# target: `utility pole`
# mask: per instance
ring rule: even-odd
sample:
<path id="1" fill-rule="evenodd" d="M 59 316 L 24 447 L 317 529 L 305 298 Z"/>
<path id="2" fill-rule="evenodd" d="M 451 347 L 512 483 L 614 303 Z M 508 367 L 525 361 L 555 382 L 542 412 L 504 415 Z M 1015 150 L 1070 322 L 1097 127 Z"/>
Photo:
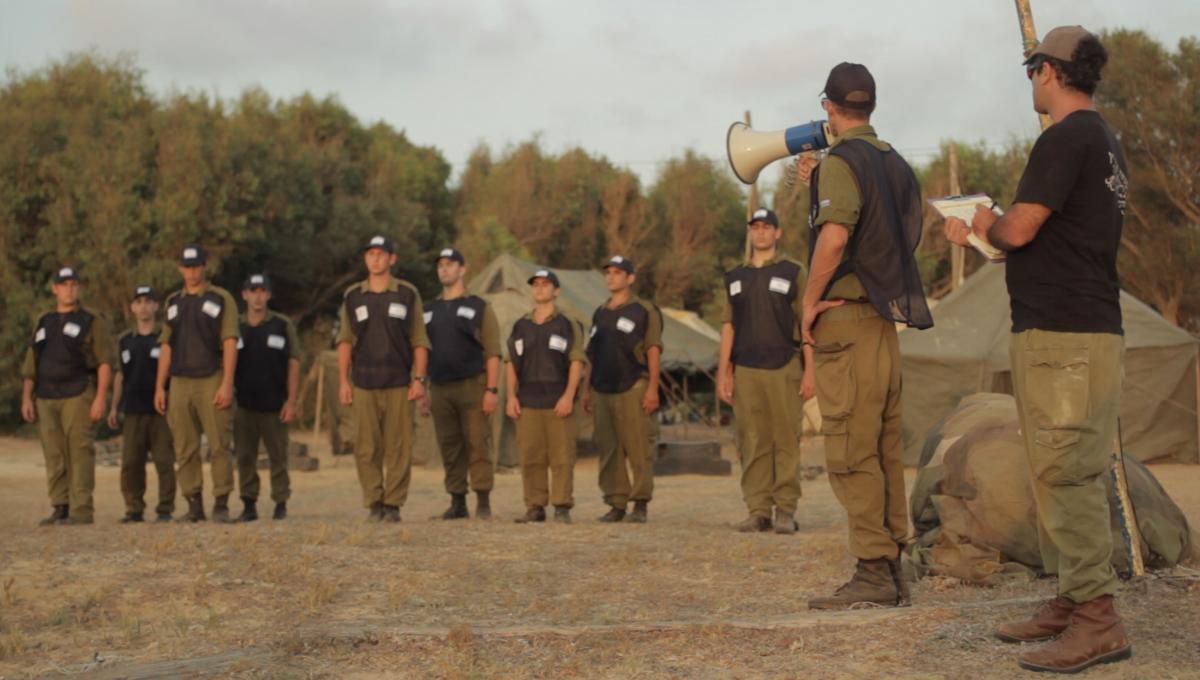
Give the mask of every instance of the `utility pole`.
<path id="1" fill-rule="evenodd" d="M 965 260 L 966 248 L 959 246 L 954 246 L 951 250 L 951 264 L 952 268 L 950 286 L 951 292 L 961 286 L 965 278 Z M 959 177 L 959 163 L 957 142 L 951 141 L 949 147 L 949 191 L 951 196 L 959 196 L 962 192 Z"/>

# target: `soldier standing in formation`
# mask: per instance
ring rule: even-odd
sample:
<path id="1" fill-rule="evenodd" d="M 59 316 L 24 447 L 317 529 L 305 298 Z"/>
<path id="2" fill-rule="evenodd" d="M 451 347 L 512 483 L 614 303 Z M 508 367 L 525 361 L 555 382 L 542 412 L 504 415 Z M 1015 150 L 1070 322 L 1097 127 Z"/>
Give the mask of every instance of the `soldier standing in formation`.
<path id="1" fill-rule="evenodd" d="M 638 299 L 631 289 L 636 278 L 634 262 L 616 254 L 603 267 L 610 299 L 594 312 L 587 353 L 590 364 L 588 385 L 584 384 L 582 402 L 585 412 L 595 412 L 594 440 L 599 454 L 599 485 L 609 511 L 600 518 L 600 522 L 619 522 L 625 519 L 629 500 L 634 501 L 634 508 L 627 521 L 638 523 L 647 522 L 647 506 L 652 498 L 654 447 L 650 439 L 653 413 L 657 410 L 663 323 L 661 311 L 653 304 Z"/>
<path id="2" fill-rule="evenodd" d="M 206 277 L 207 254 L 200 244 L 189 244 L 183 250 L 178 264 L 185 287 L 166 299 L 166 325 L 160 337 L 160 353 L 154 400 L 156 411 L 166 416 L 176 448 L 178 485 L 188 504 L 188 512 L 180 519 L 191 522 L 205 521 L 202 496 L 203 472 L 200 446 L 202 432 L 208 438 L 214 499 L 213 521 L 229 522 L 228 496 L 234 489 L 233 468 L 229 447 L 238 336 L 237 305 L 229 292 L 210 283 Z M 170 395 L 166 392 L 169 377 Z"/>
<path id="3" fill-rule="evenodd" d="M 234 421 L 235 454 L 238 468 L 239 492 L 244 505 L 239 521 L 257 520 L 257 503 L 260 487 L 257 463 L 260 440 L 266 446 L 269 462 L 272 499 L 274 503 L 273 520 L 286 519 L 290 488 L 288 465 L 289 424 L 296 418 L 296 403 L 299 386 L 301 348 L 294 325 L 289 318 L 270 309 L 271 283 L 265 274 L 254 274 L 247 278 L 242 291 L 242 298 L 248 305 L 241 321 L 235 387 L 237 406 Z"/>
<path id="4" fill-rule="evenodd" d="M 400 509 L 406 501 L 410 482 L 414 432 L 414 402 L 424 398 L 429 345 L 420 294 L 411 283 L 392 277 L 391 270 L 397 259 L 393 242 L 385 236 L 374 236 L 362 250 L 368 277 L 346 289 L 340 313 L 340 328 L 338 337 L 339 397 L 343 404 L 352 405 L 356 429 L 354 448 L 358 475 L 370 521 L 401 522 Z"/>
<path id="5" fill-rule="evenodd" d="M 112 406 L 107 418 L 109 426 L 122 431 L 121 490 L 126 504 L 126 514 L 121 523 L 144 522 L 147 453 L 153 461 L 158 479 L 158 502 L 155 509 L 157 522 L 170 521 L 174 512 L 176 491 L 175 456 L 170 430 L 165 417 L 156 412 L 154 404 L 155 386 L 160 352 L 157 316 L 159 305 L 157 294 L 149 285 L 135 287 L 130 307 L 136 325 L 118 338 L 119 371 L 114 374 Z"/>
<path id="6" fill-rule="evenodd" d="M 430 302 L 423 315 L 430 340 L 430 397 L 423 402 L 423 409 L 432 414 L 445 474 L 445 488 L 451 497 L 451 506 L 437 518 L 449 520 L 469 517 L 466 499 L 468 481 L 477 498 L 476 518 L 491 518 L 490 493 L 494 484 L 494 466 L 490 456 L 490 431 L 489 416 L 497 410 L 501 355 L 498 323 L 492 307 L 480 297 L 467 294 L 464 278 L 467 270 L 464 258 L 458 250 L 447 248 L 440 251 L 436 261 L 438 277 L 443 286 L 442 295 Z"/>
<path id="7" fill-rule="evenodd" d="M 526 511 L 517 523 L 545 522 L 545 507 L 549 501 L 555 508 L 554 521 L 571 522 L 570 510 L 573 506 L 573 479 L 576 451 L 576 425 L 574 415 L 574 402 L 585 362 L 584 333 L 581 324 L 558 312 L 555 303 L 561 286 L 554 271 L 538 270 L 529 280 L 535 308 L 515 323 L 508 344 L 509 353 L 507 415 L 515 420 Z M 552 478 L 547 480 L 548 469 Z"/>
<path id="8" fill-rule="evenodd" d="M 814 389 L 810 350 L 802 347 L 800 336 L 801 302 L 806 274 L 803 265 L 777 251 L 782 232 L 775 212 L 764 208 L 754 211 L 746 227 L 751 248 L 749 260 L 725 274 L 726 303 L 721 334 L 717 389 L 721 399 L 734 407 L 738 444 L 742 464 L 741 487 L 750 516 L 735 527 L 742 532 L 773 531 L 780 534 L 793 534 L 799 529 L 795 516 L 801 489 L 798 475 L 800 462 L 799 431 L 803 400 L 811 397 Z"/>
<path id="9" fill-rule="evenodd" d="M 33 337 L 22 364 L 22 418 L 28 422 L 37 422 L 45 459 L 48 489 L 53 511 L 41 524 L 92 524 L 95 457 L 93 446 L 94 423 L 104 417 L 111 374 L 111 347 L 109 334 L 103 320 L 84 309 L 80 303 L 80 280 L 74 268 L 62 267 L 55 276 L 52 288 L 56 302 L 55 310 L 42 316 L 36 324 Z"/>

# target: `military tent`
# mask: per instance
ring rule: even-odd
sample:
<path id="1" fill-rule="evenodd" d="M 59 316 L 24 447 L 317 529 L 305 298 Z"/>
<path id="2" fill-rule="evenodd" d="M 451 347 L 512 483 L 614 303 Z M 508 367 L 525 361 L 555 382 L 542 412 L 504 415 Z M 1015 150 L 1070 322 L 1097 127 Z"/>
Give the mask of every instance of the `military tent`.
<path id="1" fill-rule="evenodd" d="M 903 360 L 903 408 L 907 465 L 916 465 L 920 448 L 932 426 L 952 411 L 963 397 L 979 392 L 1012 393 L 1009 352 L 1010 308 L 1003 265 L 989 265 L 970 277 L 963 286 L 944 298 L 933 312 L 935 326 L 927 331 L 906 330 L 899 335 Z M 1123 290 L 1120 296 L 1126 343 L 1124 386 L 1121 401 L 1121 425 L 1126 453 L 1141 461 L 1159 460 L 1184 463 L 1200 463 L 1198 447 L 1198 355 L 1199 341 Z"/>

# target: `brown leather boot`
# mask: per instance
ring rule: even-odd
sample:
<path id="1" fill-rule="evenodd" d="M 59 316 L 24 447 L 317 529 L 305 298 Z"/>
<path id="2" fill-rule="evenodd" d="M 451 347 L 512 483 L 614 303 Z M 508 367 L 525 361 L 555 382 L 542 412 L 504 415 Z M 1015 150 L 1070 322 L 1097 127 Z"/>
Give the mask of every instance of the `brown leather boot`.
<path id="1" fill-rule="evenodd" d="M 176 521 L 194 523 L 207 520 L 206 519 L 203 507 L 202 494 L 198 493 L 190 496 L 185 496 L 188 506 L 188 511 Z"/>
<path id="2" fill-rule="evenodd" d="M 1028 619 L 1001 625 L 994 632 L 995 637 L 1005 642 L 1014 643 L 1034 642 L 1048 640 L 1060 634 L 1067 628 L 1070 618 L 1076 607 L 1075 603 L 1061 595 L 1041 604 L 1036 612 Z"/>
<path id="3" fill-rule="evenodd" d="M 532 506 L 527 509 L 526 514 L 514 520 L 517 523 L 530 523 L 545 522 L 546 518 L 545 508 L 541 506 Z"/>
<path id="4" fill-rule="evenodd" d="M 757 515 L 751 515 L 745 520 L 733 526 L 739 532 L 763 532 L 772 530 L 772 523 L 769 518 Z"/>
<path id="5" fill-rule="evenodd" d="M 602 523 L 617 523 L 623 521 L 626 516 L 626 510 L 622 507 L 611 506 L 608 512 L 597 520 Z"/>
<path id="6" fill-rule="evenodd" d="M 1131 658 L 1133 649 L 1126 635 L 1120 618 L 1114 608 L 1112 595 L 1106 595 L 1077 605 L 1066 628 L 1058 638 L 1019 657 L 1019 665 L 1027 670 L 1066 673 L 1076 673 L 1096 664 L 1113 662 Z"/>
<path id="7" fill-rule="evenodd" d="M 831 596 L 814 598 L 808 601 L 809 609 L 827 610 L 853 608 L 857 606 L 898 606 L 899 595 L 887 559 L 875 560 L 859 560 L 854 574 L 848 582 L 837 589 Z"/>

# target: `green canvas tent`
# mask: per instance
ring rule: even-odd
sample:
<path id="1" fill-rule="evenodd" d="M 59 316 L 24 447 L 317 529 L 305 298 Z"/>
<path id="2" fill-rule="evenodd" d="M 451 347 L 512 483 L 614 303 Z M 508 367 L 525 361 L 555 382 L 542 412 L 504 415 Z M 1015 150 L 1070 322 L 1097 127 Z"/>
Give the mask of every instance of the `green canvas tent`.
<path id="1" fill-rule="evenodd" d="M 906 330 L 900 334 L 904 384 L 902 396 L 906 451 L 905 465 L 916 465 L 921 445 L 933 425 L 955 409 L 962 398 L 978 392 L 1012 393 L 1009 351 L 1011 321 L 1004 265 L 987 265 L 968 279 L 963 286 L 941 300 L 933 312 L 935 326 L 927 331 Z M 1126 345 L 1124 385 L 1121 400 L 1121 422 L 1125 451 L 1140 461 L 1160 460 L 1183 463 L 1199 463 L 1198 436 L 1200 421 L 1197 414 L 1199 341 L 1123 290 L 1121 300 Z"/>

